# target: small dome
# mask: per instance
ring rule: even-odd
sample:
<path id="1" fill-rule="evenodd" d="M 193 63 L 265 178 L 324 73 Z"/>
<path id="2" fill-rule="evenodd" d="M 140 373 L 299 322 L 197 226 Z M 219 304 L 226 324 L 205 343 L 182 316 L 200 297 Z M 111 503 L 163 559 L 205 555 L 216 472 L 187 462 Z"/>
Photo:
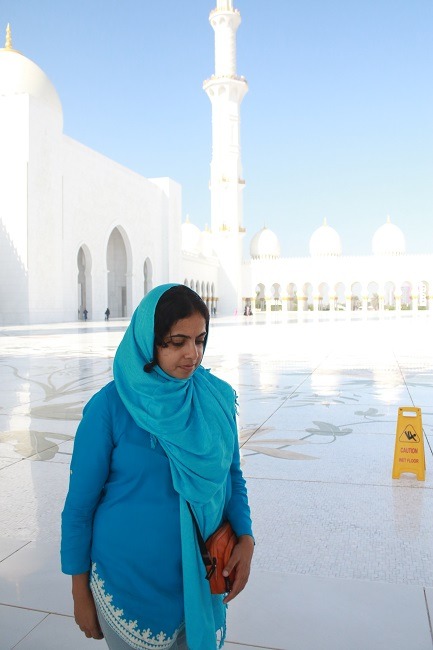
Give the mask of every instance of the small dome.
<path id="1" fill-rule="evenodd" d="M 0 49 L 0 96 L 6 96 L 22 94 L 28 94 L 44 101 L 61 114 L 62 110 L 61 102 L 53 85 L 44 72 L 32 61 L 17 51 L 12 48 L 12 44 L 9 25 L 6 34 L 6 43 L 5 48 Z"/>
<path id="2" fill-rule="evenodd" d="M 181 245 L 182 251 L 194 253 L 199 253 L 201 246 L 201 232 L 199 228 L 190 222 L 188 214 L 186 220 L 181 226 Z"/>
<path id="3" fill-rule="evenodd" d="M 310 254 L 313 257 L 328 256 L 340 256 L 342 253 L 341 239 L 337 231 L 328 225 L 325 218 L 323 225 L 316 230 L 311 236 L 309 246 Z"/>
<path id="4" fill-rule="evenodd" d="M 274 232 L 264 226 L 263 228 L 254 235 L 250 244 L 250 254 L 252 259 L 271 259 L 280 257 L 280 246 L 279 241 Z"/>
<path id="5" fill-rule="evenodd" d="M 372 242 L 372 251 L 374 255 L 400 255 L 405 254 L 406 251 L 405 238 L 401 229 L 390 221 L 389 215 L 385 224 L 378 228 L 373 237 Z"/>

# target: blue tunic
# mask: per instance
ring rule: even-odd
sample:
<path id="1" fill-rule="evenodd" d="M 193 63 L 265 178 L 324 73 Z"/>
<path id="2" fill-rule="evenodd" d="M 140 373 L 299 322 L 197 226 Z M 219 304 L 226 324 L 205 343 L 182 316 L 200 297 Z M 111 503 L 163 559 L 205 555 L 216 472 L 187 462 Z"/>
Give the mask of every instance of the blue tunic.
<path id="1" fill-rule="evenodd" d="M 83 418 L 77 432 L 71 466 L 70 486 L 62 517 L 62 571 L 72 575 L 90 571 L 90 583 L 94 597 L 111 626 L 134 648 L 147 650 L 169 648 L 182 625 L 184 618 L 179 503 L 179 496 L 173 486 L 168 458 L 155 437 L 137 426 L 121 400 L 112 381 L 94 396 L 85 407 Z M 245 483 L 240 467 L 238 440 L 233 445 L 233 459 L 227 484 L 225 514 L 238 536 L 252 533 Z"/>

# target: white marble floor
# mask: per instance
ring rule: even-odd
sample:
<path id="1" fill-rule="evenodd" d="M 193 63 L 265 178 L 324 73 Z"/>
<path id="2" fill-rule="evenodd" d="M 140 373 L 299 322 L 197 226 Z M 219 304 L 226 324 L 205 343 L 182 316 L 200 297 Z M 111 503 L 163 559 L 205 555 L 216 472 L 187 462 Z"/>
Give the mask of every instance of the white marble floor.
<path id="1" fill-rule="evenodd" d="M 256 548 L 251 579 L 246 591 L 230 606 L 228 640 L 225 647 L 234 650 L 433 650 L 431 619 L 433 608 L 433 364 L 432 317 L 423 313 L 378 318 L 372 313 L 351 318 L 344 313 L 290 317 L 278 313 L 263 317 L 214 319 L 204 364 L 236 387 L 239 396 L 241 453 L 254 519 Z M 84 402 L 111 377 L 112 356 L 127 325 L 126 321 L 0 328 L 0 650 L 76 650 L 105 647 L 105 643 L 85 639 L 73 622 L 69 578 L 59 573 L 59 517 L 66 491 L 74 434 Z M 427 471 L 425 482 L 408 473 L 396 481 L 391 478 L 398 406 L 422 408 Z"/>

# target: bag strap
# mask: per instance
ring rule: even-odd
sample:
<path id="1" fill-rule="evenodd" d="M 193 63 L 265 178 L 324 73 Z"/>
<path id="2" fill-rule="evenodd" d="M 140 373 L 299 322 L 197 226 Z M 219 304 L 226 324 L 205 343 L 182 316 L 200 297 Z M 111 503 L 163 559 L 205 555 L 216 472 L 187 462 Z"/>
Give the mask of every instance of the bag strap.
<path id="1" fill-rule="evenodd" d="M 187 500 L 186 502 L 188 507 L 191 514 L 192 518 L 195 528 L 200 551 L 201 555 L 206 571 L 206 579 L 210 580 L 216 569 L 216 558 L 211 558 L 210 554 L 207 548 L 199 527 L 196 517 L 190 504 Z"/>

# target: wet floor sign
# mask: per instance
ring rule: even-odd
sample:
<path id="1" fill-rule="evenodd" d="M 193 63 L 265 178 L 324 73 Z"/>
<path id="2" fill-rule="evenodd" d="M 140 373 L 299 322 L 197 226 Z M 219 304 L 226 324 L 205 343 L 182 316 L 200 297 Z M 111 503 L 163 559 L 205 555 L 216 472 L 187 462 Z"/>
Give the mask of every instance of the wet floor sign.
<path id="1" fill-rule="evenodd" d="M 407 472 L 416 474 L 418 480 L 425 480 L 425 459 L 421 409 L 416 407 L 400 407 L 398 410 L 398 415 L 392 478 L 400 478 L 401 473 Z"/>

